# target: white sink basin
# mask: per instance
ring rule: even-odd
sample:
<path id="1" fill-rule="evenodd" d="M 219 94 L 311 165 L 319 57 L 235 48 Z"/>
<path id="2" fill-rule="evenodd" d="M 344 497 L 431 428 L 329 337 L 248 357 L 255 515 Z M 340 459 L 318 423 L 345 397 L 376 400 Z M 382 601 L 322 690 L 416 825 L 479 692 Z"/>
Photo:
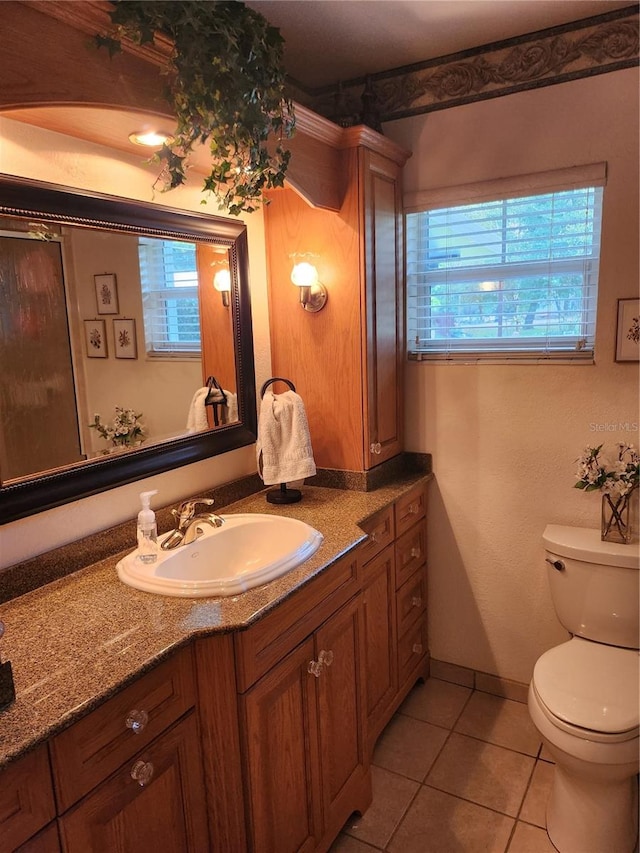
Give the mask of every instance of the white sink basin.
<path id="1" fill-rule="evenodd" d="M 137 549 L 117 563 L 118 575 L 124 583 L 141 590 L 170 596 L 193 597 L 214 597 L 235 595 L 279 577 L 296 567 L 313 555 L 323 541 L 323 535 L 304 522 L 286 517 L 263 514 L 220 515 L 225 523 L 215 529 L 206 523 L 202 525 L 203 534 L 195 541 L 168 551 L 159 550 L 157 562 L 148 565 L 140 561 Z"/>

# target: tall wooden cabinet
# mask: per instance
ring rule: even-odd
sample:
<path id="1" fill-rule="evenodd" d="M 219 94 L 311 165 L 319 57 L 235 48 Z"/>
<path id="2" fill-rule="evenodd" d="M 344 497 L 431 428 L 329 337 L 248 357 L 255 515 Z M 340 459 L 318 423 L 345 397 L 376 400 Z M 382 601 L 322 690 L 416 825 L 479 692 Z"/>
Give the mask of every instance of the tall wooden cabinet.
<path id="1" fill-rule="evenodd" d="M 292 189 L 273 190 L 265 215 L 269 281 L 272 374 L 292 379 L 305 402 L 316 463 L 319 467 L 364 471 L 398 454 L 402 450 L 403 286 L 401 194 L 401 169 L 410 154 L 367 127 L 343 129 L 331 140 L 340 153 L 344 195 L 339 211 L 314 207 Z M 298 293 L 290 279 L 293 263 L 303 258 L 314 263 L 330 298 L 321 312 L 312 315 L 299 306 Z"/>

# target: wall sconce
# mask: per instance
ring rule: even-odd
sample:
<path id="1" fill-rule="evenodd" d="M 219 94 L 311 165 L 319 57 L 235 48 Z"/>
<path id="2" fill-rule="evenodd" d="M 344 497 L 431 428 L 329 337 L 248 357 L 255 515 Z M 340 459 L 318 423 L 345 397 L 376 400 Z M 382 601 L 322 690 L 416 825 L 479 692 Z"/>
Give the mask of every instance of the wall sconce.
<path id="1" fill-rule="evenodd" d="M 229 270 L 224 268 L 217 271 L 214 276 L 213 281 L 214 288 L 221 293 L 223 306 L 228 308 L 230 304 L 231 276 Z"/>
<path id="2" fill-rule="evenodd" d="M 299 287 L 300 299 L 301 306 L 308 312 L 315 313 L 319 311 L 325 306 L 328 296 L 326 288 L 318 279 L 318 274 L 315 266 L 305 261 L 294 264 L 291 276 L 291 280 L 295 286 Z"/>

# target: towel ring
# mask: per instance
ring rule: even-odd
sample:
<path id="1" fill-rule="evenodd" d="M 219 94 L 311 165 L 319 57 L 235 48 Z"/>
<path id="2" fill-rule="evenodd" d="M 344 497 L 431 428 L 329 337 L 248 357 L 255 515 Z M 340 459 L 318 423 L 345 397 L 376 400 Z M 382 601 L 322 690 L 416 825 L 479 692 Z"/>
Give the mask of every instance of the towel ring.
<path id="1" fill-rule="evenodd" d="M 261 388 L 260 395 L 262 399 L 268 386 L 276 382 L 283 382 L 288 385 L 291 391 L 295 392 L 296 390 L 295 385 L 289 380 L 285 378 L 279 377 L 273 377 L 264 382 Z"/>

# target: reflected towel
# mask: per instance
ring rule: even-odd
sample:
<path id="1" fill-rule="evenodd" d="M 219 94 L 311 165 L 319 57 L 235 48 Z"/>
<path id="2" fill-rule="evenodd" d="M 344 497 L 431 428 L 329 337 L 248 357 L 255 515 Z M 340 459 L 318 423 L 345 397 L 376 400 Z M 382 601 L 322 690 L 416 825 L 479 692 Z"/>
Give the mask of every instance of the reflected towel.
<path id="1" fill-rule="evenodd" d="M 266 485 L 285 483 L 314 475 L 316 472 L 304 403 L 297 393 L 290 391 L 277 395 L 267 391 L 262 399 L 258 427 L 257 456 L 259 473 Z"/>
<path id="2" fill-rule="evenodd" d="M 226 398 L 227 402 L 225 407 L 223 407 L 223 422 L 228 424 L 238 422 L 238 407 L 237 394 L 224 389 L 224 394 Z"/>
<path id="3" fill-rule="evenodd" d="M 192 433 L 209 429 L 209 425 L 207 417 L 206 408 L 204 403 L 208 393 L 208 387 L 203 387 L 196 391 L 191 402 L 188 414 L 187 425 L 187 432 Z"/>

